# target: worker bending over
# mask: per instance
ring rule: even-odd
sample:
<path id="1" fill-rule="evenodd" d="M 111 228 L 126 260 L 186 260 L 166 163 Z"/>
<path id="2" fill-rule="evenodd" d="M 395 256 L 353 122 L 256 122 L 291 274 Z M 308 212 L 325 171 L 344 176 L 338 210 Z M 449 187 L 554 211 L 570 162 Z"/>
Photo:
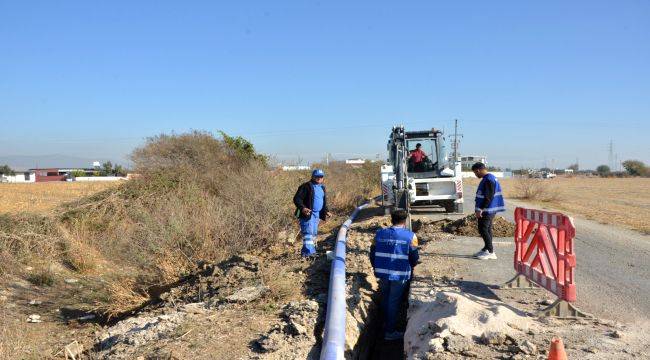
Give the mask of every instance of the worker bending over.
<path id="1" fill-rule="evenodd" d="M 392 212 L 391 217 L 392 227 L 382 229 L 377 232 L 370 250 L 370 260 L 373 267 L 375 276 L 379 279 L 381 298 L 381 306 L 384 322 L 384 339 L 389 340 L 394 340 L 402 338 L 404 333 L 395 330 L 398 313 L 404 292 L 411 278 L 412 270 L 419 260 L 418 247 L 418 240 L 415 234 L 405 227 L 408 215 L 405 210 L 397 210 Z"/>
<path id="2" fill-rule="evenodd" d="M 484 241 L 484 246 L 481 251 L 473 255 L 480 260 L 498 259 L 494 251 L 492 241 L 492 225 L 496 213 L 505 211 L 505 206 L 499 182 L 493 174 L 489 173 L 484 163 L 478 162 L 471 167 L 476 177 L 482 179 L 477 189 L 475 201 L 475 213 L 477 218 L 478 230 Z"/>
<path id="3" fill-rule="evenodd" d="M 301 255 L 306 258 L 315 256 L 316 252 L 315 246 L 318 230 L 319 220 L 326 221 L 328 216 L 326 192 L 324 184 L 324 172 L 320 169 L 315 169 L 312 173 L 311 180 L 302 184 L 298 189 L 294 196 L 293 201 L 296 207 L 296 215 L 298 218 L 303 241 L 303 245 L 301 251 Z"/>

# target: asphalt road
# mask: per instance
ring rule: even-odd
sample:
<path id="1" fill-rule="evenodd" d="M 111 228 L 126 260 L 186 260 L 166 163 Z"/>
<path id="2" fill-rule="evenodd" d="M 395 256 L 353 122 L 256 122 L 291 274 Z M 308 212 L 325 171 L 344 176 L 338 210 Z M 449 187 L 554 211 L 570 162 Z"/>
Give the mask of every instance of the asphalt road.
<path id="1" fill-rule="evenodd" d="M 577 299 L 576 305 L 579 309 L 605 319 L 618 321 L 628 324 L 639 324 L 646 327 L 650 322 L 650 236 L 615 226 L 602 224 L 574 216 L 574 222 L 576 227 L 575 250 L 577 261 L 576 273 Z M 477 238 L 459 238 L 459 241 L 445 245 L 440 250 L 469 262 L 466 269 L 473 280 L 482 282 L 488 285 L 502 284 L 513 276 L 512 264 L 514 245 L 512 239 L 504 238 L 495 239 L 495 248 L 499 259 L 487 263 L 480 261 L 471 261 L 465 257 L 479 250 L 483 242 Z M 519 201 L 506 201 L 507 211 L 500 215 L 513 222 L 513 213 L 516 206 L 539 208 Z M 466 187 L 465 212 L 469 213 L 473 212 L 475 188 Z"/>

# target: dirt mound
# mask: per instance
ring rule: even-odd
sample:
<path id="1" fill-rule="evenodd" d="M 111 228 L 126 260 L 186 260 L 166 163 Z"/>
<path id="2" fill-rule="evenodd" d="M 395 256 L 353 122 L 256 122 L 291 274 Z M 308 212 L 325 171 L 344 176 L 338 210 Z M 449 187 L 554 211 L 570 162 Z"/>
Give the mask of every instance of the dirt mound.
<path id="1" fill-rule="evenodd" d="M 261 299 L 270 290 L 261 281 L 261 259 L 251 255 L 232 256 L 232 257 L 222 262 L 215 264 L 206 263 L 200 264 L 198 270 L 175 283 L 159 290 L 160 295 L 156 297 L 136 315 L 122 320 L 98 333 L 95 349 L 98 358 L 123 359 L 134 358 L 140 347 L 168 341 L 178 336 L 177 329 L 186 322 L 216 314 L 218 310 Z"/>
<path id="2" fill-rule="evenodd" d="M 447 224 L 443 226 L 443 230 L 456 235 L 477 237 L 480 236 L 477 226 L 477 217 L 473 214 Z M 501 217 L 498 216 L 494 218 L 493 227 L 493 236 L 498 237 L 513 237 L 514 235 L 515 225 Z"/>
<path id="3" fill-rule="evenodd" d="M 268 334 L 263 336 L 257 342 L 258 350 L 263 353 L 274 353 L 264 356 L 268 359 L 283 359 L 298 358 L 305 355 L 306 350 L 301 352 L 302 342 L 316 343 L 315 332 L 316 325 L 324 320 L 324 313 L 320 309 L 319 305 L 316 301 L 310 300 L 295 302 L 290 302 L 283 307 L 281 315 L 281 320 L 272 327 Z"/>
<path id="4" fill-rule="evenodd" d="M 249 255 L 236 256 L 217 264 L 211 264 L 207 263 L 201 264 L 198 272 L 187 277 L 174 287 L 159 296 L 164 303 L 186 303 L 205 302 L 209 304 L 217 304 L 227 302 L 241 302 L 242 294 L 258 294 L 262 295 L 265 291 L 261 280 L 260 271 L 261 260 L 255 256 Z M 247 295 L 248 301 L 254 301 L 257 297 Z M 260 291 L 251 290 L 256 289 Z"/>
<path id="5" fill-rule="evenodd" d="M 467 294 L 452 292 L 439 292 L 431 301 L 415 304 L 409 310 L 409 321 L 405 335 L 405 349 L 408 355 L 408 359 L 430 358 L 426 356 L 447 352 L 452 353 L 459 353 L 463 357 L 475 353 L 477 345 L 473 339 L 480 339 L 483 343 L 498 346 L 505 344 L 508 339 L 517 339 L 525 336 L 525 332 L 535 327 L 532 319 L 521 313 L 517 313 L 497 300 L 482 298 Z"/>

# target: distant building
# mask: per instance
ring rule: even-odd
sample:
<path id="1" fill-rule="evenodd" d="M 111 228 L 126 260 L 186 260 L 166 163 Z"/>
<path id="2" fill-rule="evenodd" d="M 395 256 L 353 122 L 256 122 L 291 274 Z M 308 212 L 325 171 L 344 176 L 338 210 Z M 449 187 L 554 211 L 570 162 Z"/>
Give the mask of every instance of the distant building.
<path id="1" fill-rule="evenodd" d="M 489 172 L 497 178 L 508 178 L 513 177 L 513 175 L 511 171 L 491 171 Z M 460 175 L 464 178 L 476 178 L 475 174 L 471 171 L 462 171 Z"/>
<path id="2" fill-rule="evenodd" d="M 282 166 L 282 170 L 285 171 L 300 171 L 309 170 L 311 169 L 310 166 L 304 165 L 285 165 L 287 166 Z"/>
<path id="3" fill-rule="evenodd" d="M 366 160 L 365 159 L 357 158 L 355 159 L 346 159 L 345 162 L 346 164 L 351 165 L 361 165 L 365 164 Z"/>
<path id="4" fill-rule="evenodd" d="M 61 181 L 65 181 L 66 176 L 66 172 L 60 172 L 58 168 L 37 168 L 28 170 L 35 173 L 35 182 L 40 182 Z"/>
<path id="5" fill-rule="evenodd" d="M 471 169 L 472 165 L 473 165 L 478 162 L 480 162 L 486 165 L 487 165 L 487 157 L 484 155 L 470 155 L 466 156 L 462 156 L 461 159 L 461 165 L 463 169 Z"/>
<path id="6" fill-rule="evenodd" d="M 31 171 L 27 171 L 23 172 L 16 171 L 14 175 L 3 175 L 5 174 L 0 175 L 0 182 L 5 183 L 31 183 L 35 182 L 36 178 L 35 173 Z"/>

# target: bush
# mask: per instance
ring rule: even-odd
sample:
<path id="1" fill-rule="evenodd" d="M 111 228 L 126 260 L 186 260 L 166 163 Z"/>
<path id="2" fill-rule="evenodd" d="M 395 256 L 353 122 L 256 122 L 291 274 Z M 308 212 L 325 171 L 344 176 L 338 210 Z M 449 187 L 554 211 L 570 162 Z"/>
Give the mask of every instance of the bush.
<path id="1" fill-rule="evenodd" d="M 625 160 L 622 164 L 628 173 L 633 176 L 650 176 L 650 170 L 642 161 L 636 160 Z"/>
<path id="2" fill-rule="evenodd" d="M 611 171 L 609 166 L 605 165 L 601 165 L 596 168 L 596 172 L 602 177 L 607 176 L 609 175 Z"/>
<path id="3" fill-rule="evenodd" d="M 513 198 L 525 200 L 549 202 L 558 200 L 560 196 L 556 189 L 552 188 L 548 181 L 543 179 L 521 178 L 516 181 L 514 185 L 514 194 Z"/>
<path id="4" fill-rule="evenodd" d="M 325 180 L 328 194 L 328 206 L 332 211 L 337 212 L 342 215 L 346 214 L 362 203 L 371 199 L 381 194 L 380 183 L 380 163 L 366 163 L 359 167 L 353 167 L 343 162 L 332 162 L 327 166 L 320 164 L 316 164 L 313 166 L 323 168 L 326 174 Z M 308 179 L 310 175 L 306 174 L 304 178 Z"/>
<path id="5" fill-rule="evenodd" d="M 279 233 L 295 227 L 292 198 L 299 184 L 309 179 L 309 172 L 286 172 L 268 169 L 265 157 L 259 155 L 242 139 L 223 137 L 227 142 L 208 133 L 195 131 L 187 134 L 160 135 L 147 139 L 144 145 L 134 150 L 131 156 L 138 178 L 62 207 L 58 213 L 49 217 L 0 216 L 0 271 L 11 272 L 15 264 L 30 264 L 42 259 L 60 262 L 75 272 L 94 274 L 101 271 L 103 294 L 95 308 L 114 315 L 142 304 L 150 286 L 173 282 L 196 268 L 196 263 L 220 261 L 231 255 L 244 252 L 265 253 L 271 248 L 279 247 Z M 329 205 L 334 213 L 348 213 L 355 205 L 379 193 L 379 165 L 371 163 L 355 170 L 339 162 L 324 168 L 327 174 Z M 264 277 L 272 289 L 272 298 L 291 298 L 295 292 L 295 282 L 279 280 L 271 270 Z M 36 276 L 33 281 L 47 284 L 49 276 Z"/>

